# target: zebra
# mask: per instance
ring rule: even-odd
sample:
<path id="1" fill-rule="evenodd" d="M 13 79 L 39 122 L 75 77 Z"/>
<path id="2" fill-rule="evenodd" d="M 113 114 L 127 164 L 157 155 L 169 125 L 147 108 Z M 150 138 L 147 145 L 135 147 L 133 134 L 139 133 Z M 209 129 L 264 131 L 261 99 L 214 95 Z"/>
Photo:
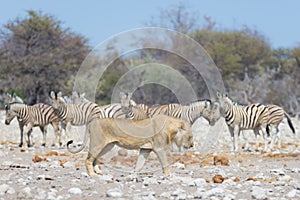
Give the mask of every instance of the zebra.
<path id="1" fill-rule="evenodd" d="M 70 132 L 71 126 L 82 126 L 86 125 L 94 119 L 97 118 L 126 118 L 126 114 L 122 111 L 122 107 L 120 103 L 114 103 L 102 106 L 99 106 L 98 104 L 91 102 L 84 98 L 83 101 L 77 101 L 77 103 L 66 103 L 63 97 L 61 92 L 55 93 L 54 91 L 50 91 L 50 96 L 52 100 L 53 105 L 61 121 L 63 128 L 67 130 L 68 135 L 70 136 Z M 131 101 L 132 105 L 135 101 Z"/>
<path id="2" fill-rule="evenodd" d="M 231 150 L 235 152 L 238 150 L 238 137 L 240 133 L 240 130 L 246 130 L 253 129 L 255 134 L 256 140 L 256 151 L 259 145 L 258 140 L 259 131 L 260 129 L 263 133 L 264 138 L 267 134 L 266 130 L 269 118 L 269 110 L 267 106 L 258 103 L 254 104 L 251 104 L 247 106 L 237 105 L 229 98 L 227 94 L 223 94 L 217 93 L 217 102 L 219 105 L 220 112 L 225 119 L 230 132 L 233 145 Z M 265 139 L 265 150 L 267 147 L 267 143 Z"/>
<path id="3" fill-rule="evenodd" d="M 286 118 L 290 128 L 295 135 L 295 129 L 293 125 L 290 117 L 285 111 L 282 107 L 276 105 L 270 104 L 268 105 L 266 105 L 269 110 L 269 116 L 268 123 L 266 129 L 266 130 L 269 136 L 271 130 L 272 132 L 271 137 L 272 135 L 271 145 L 271 149 L 273 149 L 275 143 L 278 142 L 277 148 L 281 148 L 281 146 L 280 135 L 278 125 L 282 122 L 284 118 Z"/>
<path id="4" fill-rule="evenodd" d="M 58 117 L 55 113 L 53 107 L 42 103 L 39 103 L 32 106 L 29 106 L 23 103 L 17 102 L 12 102 L 6 106 L 6 115 L 5 124 L 8 125 L 16 116 L 19 123 L 20 133 L 21 137 L 19 147 L 23 147 L 23 133 L 27 134 L 28 141 L 26 146 L 30 147 L 32 146 L 30 140 L 31 133 L 33 127 L 39 126 L 43 134 L 43 139 L 42 146 L 46 146 L 46 142 L 47 128 L 48 124 L 52 125 L 56 136 L 59 140 L 59 144 L 61 147 L 61 133 L 59 128 L 58 123 L 59 122 Z M 24 126 L 26 127 L 24 132 Z"/>
<path id="5" fill-rule="evenodd" d="M 156 105 L 150 108 L 144 104 L 135 104 L 137 105 L 130 104 L 130 100 L 131 96 L 127 94 L 127 96 L 124 96 L 123 99 L 121 97 L 121 103 L 124 111 L 127 117 L 134 119 L 144 119 L 142 118 L 145 114 L 149 117 L 152 117 L 161 114 L 167 115 L 172 117 L 177 118 L 184 120 L 189 123 L 190 127 L 198 118 L 202 117 L 206 119 L 212 127 L 221 116 L 219 109 L 213 109 L 214 105 L 211 100 L 207 99 L 195 101 L 187 105 L 182 105 L 174 103 L 163 105 Z"/>

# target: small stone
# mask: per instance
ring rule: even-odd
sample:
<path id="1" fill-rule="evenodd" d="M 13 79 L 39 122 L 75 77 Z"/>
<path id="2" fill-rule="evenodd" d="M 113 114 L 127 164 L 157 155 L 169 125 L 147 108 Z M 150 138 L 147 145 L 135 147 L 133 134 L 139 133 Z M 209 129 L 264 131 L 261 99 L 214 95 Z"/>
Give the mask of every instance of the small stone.
<path id="1" fill-rule="evenodd" d="M 9 191 L 14 193 L 15 192 L 13 188 L 12 189 L 9 185 L 5 184 L 1 184 L 3 185 L 0 185 L 0 196 L 2 196 L 7 193 L 9 192 Z"/>
<path id="2" fill-rule="evenodd" d="M 128 151 L 124 149 L 121 149 L 118 151 L 118 155 L 124 157 L 126 157 L 128 155 Z"/>
<path id="3" fill-rule="evenodd" d="M 221 188 L 215 187 L 217 188 L 212 188 L 212 189 L 207 191 L 206 194 L 206 195 L 210 197 L 211 196 L 223 197 L 225 196 L 225 192 L 223 188 Z"/>
<path id="4" fill-rule="evenodd" d="M 63 164 L 61 165 L 65 168 L 74 168 L 75 164 L 76 163 L 68 161 Z"/>
<path id="5" fill-rule="evenodd" d="M 204 178 L 198 178 L 194 180 L 195 185 L 198 187 L 201 187 L 209 185 L 208 184 Z"/>
<path id="6" fill-rule="evenodd" d="M 71 187 L 68 191 L 69 194 L 77 195 L 82 194 L 82 190 L 80 188 L 74 187 L 72 189 Z"/>
<path id="7" fill-rule="evenodd" d="M 41 199 L 46 199 L 47 195 L 46 196 L 46 191 L 40 188 L 38 188 L 37 191 L 37 196 L 36 194 L 35 199 L 40 199 L 43 200 Z"/>
<path id="8" fill-rule="evenodd" d="M 32 193 L 31 188 L 27 187 L 24 188 L 18 193 L 18 197 L 16 198 L 21 199 L 32 199 Z"/>
<path id="9" fill-rule="evenodd" d="M 152 177 L 150 178 L 147 177 L 143 178 L 143 185 L 147 186 L 150 185 L 154 185 L 158 184 L 157 180 Z"/>
<path id="10" fill-rule="evenodd" d="M 229 164 L 229 159 L 227 157 L 223 156 L 214 156 L 213 161 L 214 159 L 214 165 L 219 165 L 228 166 Z"/>
<path id="11" fill-rule="evenodd" d="M 295 189 L 293 189 L 289 192 L 288 193 L 286 196 L 286 197 L 291 198 L 295 198 L 297 193 L 297 190 Z"/>
<path id="12" fill-rule="evenodd" d="M 181 182 L 183 185 L 194 186 L 195 186 L 195 183 L 193 178 L 189 177 L 181 177 Z"/>
<path id="13" fill-rule="evenodd" d="M 266 190 L 260 187 L 255 186 L 253 187 L 252 188 L 251 194 L 252 198 L 256 199 L 261 200 L 267 199 Z"/>
<path id="14" fill-rule="evenodd" d="M 105 181 L 108 182 L 113 182 L 113 176 L 106 174 L 102 174 L 104 175 L 100 176 L 100 179 Z"/>
<path id="15" fill-rule="evenodd" d="M 216 174 L 213 178 L 213 182 L 216 183 L 221 183 L 225 180 L 227 179 L 223 177 L 219 174 Z"/>
<path id="16" fill-rule="evenodd" d="M 2 161 L 2 166 L 4 166 L 8 167 L 14 164 L 13 163 L 12 161 L 4 161 L 3 163 Z"/>
<path id="17" fill-rule="evenodd" d="M 176 196 L 177 198 L 175 199 L 187 199 L 182 197 L 186 197 L 186 193 L 185 190 L 181 189 L 182 188 L 178 188 L 173 192 L 172 192 L 171 196 Z"/>
<path id="18" fill-rule="evenodd" d="M 160 196 L 159 194 L 159 197 L 164 198 L 170 199 L 171 197 L 171 192 L 163 192 L 163 194 L 162 192 Z"/>
<path id="19" fill-rule="evenodd" d="M 283 181 L 288 182 L 292 180 L 292 178 L 288 175 L 283 175 L 285 176 L 280 176 L 278 179 L 278 181 Z"/>
<path id="20" fill-rule="evenodd" d="M 185 165 L 181 163 L 177 162 L 173 164 L 172 167 L 174 167 L 178 169 L 185 169 Z"/>
<path id="21" fill-rule="evenodd" d="M 121 189 L 117 188 L 112 188 L 114 189 L 110 189 L 106 192 L 106 196 L 109 197 L 115 198 L 119 198 L 123 196 L 123 191 L 122 193 Z"/>

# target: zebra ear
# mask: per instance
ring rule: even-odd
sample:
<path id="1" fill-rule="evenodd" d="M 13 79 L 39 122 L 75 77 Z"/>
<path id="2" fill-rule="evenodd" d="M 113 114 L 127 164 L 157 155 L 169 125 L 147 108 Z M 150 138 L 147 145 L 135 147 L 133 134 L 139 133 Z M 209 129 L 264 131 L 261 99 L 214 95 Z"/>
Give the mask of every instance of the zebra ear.
<path id="1" fill-rule="evenodd" d="M 120 98 L 124 98 L 126 95 L 124 92 L 120 92 Z"/>
<path id="2" fill-rule="evenodd" d="M 12 95 L 8 93 L 6 94 L 9 99 L 13 98 L 12 97 Z"/>
<path id="3" fill-rule="evenodd" d="M 222 95 L 218 90 L 217 92 L 217 98 L 221 98 L 222 96 Z"/>
<path id="4" fill-rule="evenodd" d="M 62 97 L 62 92 L 60 90 L 57 94 L 57 97 Z"/>
<path id="5" fill-rule="evenodd" d="M 50 96 L 52 99 L 56 99 L 56 96 L 54 91 L 52 91 L 50 92 Z"/>

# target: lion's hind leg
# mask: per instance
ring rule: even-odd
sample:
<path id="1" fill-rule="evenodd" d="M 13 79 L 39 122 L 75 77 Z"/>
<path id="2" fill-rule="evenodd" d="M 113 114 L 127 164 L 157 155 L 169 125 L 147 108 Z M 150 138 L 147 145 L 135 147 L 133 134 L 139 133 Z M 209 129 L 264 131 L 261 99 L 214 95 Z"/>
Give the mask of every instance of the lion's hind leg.
<path id="1" fill-rule="evenodd" d="M 139 155 L 138 158 L 135 169 L 135 172 L 139 172 L 143 167 L 145 163 L 145 162 L 147 159 L 152 150 L 150 149 L 140 149 Z"/>
<path id="2" fill-rule="evenodd" d="M 111 150 L 114 146 L 114 144 L 112 143 L 108 144 L 101 150 L 101 151 L 97 156 L 93 163 L 94 171 L 98 174 L 103 174 L 101 169 L 98 163 L 98 159 L 102 156 L 104 155 Z"/>
<path id="3" fill-rule="evenodd" d="M 99 167 L 98 168 L 95 174 L 94 167 L 95 164 L 96 166 L 97 162 L 97 158 L 105 148 L 107 143 L 103 142 L 99 144 L 91 143 L 90 146 L 87 158 L 85 162 L 86 167 L 87 171 L 90 176 L 94 176 L 98 175 L 96 173 L 100 173 L 101 175 L 101 171 Z"/>

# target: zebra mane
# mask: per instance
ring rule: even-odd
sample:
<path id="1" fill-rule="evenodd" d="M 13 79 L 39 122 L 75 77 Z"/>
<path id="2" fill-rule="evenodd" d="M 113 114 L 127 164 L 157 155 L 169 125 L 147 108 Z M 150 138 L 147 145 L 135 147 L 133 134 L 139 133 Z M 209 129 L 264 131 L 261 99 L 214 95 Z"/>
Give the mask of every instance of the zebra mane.
<path id="1" fill-rule="evenodd" d="M 210 99 L 198 99 L 200 100 L 196 100 L 189 103 L 188 106 L 192 106 L 198 104 L 196 103 L 205 102 L 209 102 L 210 105 L 212 102 Z"/>

